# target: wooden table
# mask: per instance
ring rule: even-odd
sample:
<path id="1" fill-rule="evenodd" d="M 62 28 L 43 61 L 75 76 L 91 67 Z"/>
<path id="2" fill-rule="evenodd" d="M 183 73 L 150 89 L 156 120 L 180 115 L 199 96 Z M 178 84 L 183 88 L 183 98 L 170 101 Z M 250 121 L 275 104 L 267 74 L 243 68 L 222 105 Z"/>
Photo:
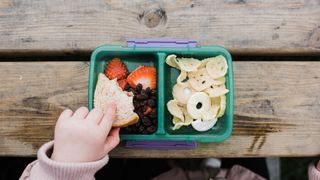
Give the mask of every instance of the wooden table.
<path id="1" fill-rule="evenodd" d="M 120 146 L 110 154 L 114 157 L 211 157 L 278 156 L 320 156 L 320 61 L 320 2 L 316 0 L 267 0 L 224 0 L 210 1 L 182 0 L 178 2 L 169 1 L 147 1 L 83 0 L 65 1 L 61 0 L 49 1 L 1 0 L 0 6 L 0 156 L 34 156 L 40 145 L 52 138 L 54 124 L 60 112 L 67 107 L 74 109 L 87 105 L 87 90 L 89 55 L 93 48 L 101 44 L 124 44 L 127 38 L 140 38 L 163 37 L 195 39 L 202 45 L 222 45 L 231 51 L 234 58 L 235 110 L 233 134 L 226 142 L 218 144 L 199 144 L 198 149 L 169 151 L 151 150 L 129 150 Z"/>

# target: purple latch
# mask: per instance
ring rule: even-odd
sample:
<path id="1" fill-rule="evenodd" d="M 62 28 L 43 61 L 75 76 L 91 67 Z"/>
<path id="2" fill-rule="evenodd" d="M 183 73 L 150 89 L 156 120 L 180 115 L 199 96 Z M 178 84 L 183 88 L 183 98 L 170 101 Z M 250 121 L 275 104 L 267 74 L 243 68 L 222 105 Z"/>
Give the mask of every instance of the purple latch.
<path id="1" fill-rule="evenodd" d="M 129 148 L 133 148 L 137 149 L 141 148 L 142 149 L 159 149 L 163 150 L 172 149 L 194 149 L 197 147 L 197 143 L 194 141 L 177 141 L 159 140 L 146 140 L 142 141 L 127 141 L 126 140 L 125 147 Z"/>
<path id="2" fill-rule="evenodd" d="M 159 149 L 163 150 L 172 149 L 194 149 L 197 147 L 197 143 L 194 141 L 180 141 L 158 140 L 140 140 L 138 141 L 126 141 L 125 146 L 126 148 L 130 148 L 139 149 L 139 148 L 146 149 Z M 177 48 L 190 47 L 196 47 L 197 43 L 197 42 L 193 40 L 171 39 L 130 39 L 128 40 L 127 41 L 128 47 L 162 47 L 166 48 L 171 47 Z"/>
<path id="3" fill-rule="evenodd" d="M 164 48 L 173 47 L 177 48 L 182 47 L 196 47 L 197 43 L 196 41 L 192 40 L 174 39 L 130 39 L 128 40 L 127 41 L 128 47 L 166 47 Z"/>

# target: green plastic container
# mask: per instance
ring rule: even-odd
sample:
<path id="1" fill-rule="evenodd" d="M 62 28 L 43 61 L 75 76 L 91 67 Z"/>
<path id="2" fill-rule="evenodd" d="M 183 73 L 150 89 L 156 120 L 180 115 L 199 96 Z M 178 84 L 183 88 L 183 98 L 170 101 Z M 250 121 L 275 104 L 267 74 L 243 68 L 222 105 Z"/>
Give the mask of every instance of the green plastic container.
<path id="1" fill-rule="evenodd" d="M 109 45 L 104 45 L 95 49 L 91 55 L 90 66 L 88 92 L 88 106 L 90 110 L 93 108 L 93 103 L 95 87 L 97 82 L 98 74 L 104 71 L 105 66 L 109 60 L 115 57 L 119 57 L 127 66 L 130 72 L 142 64 L 150 66 L 154 66 L 157 70 L 157 89 L 158 95 L 157 99 L 158 115 L 158 122 L 157 131 L 153 134 L 144 135 L 142 134 L 121 134 L 121 140 L 179 140 L 203 142 L 221 142 L 227 139 L 232 133 L 234 107 L 234 88 L 232 59 L 230 53 L 225 48 L 218 46 L 205 46 L 192 48 L 188 47 L 182 48 L 178 48 L 132 47 L 128 47 Z M 191 126 L 187 127 L 183 127 L 174 131 L 170 128 L 173 126 L 172 121 L 172 117 L 166 108 L 166 104 L 169 100 L 173 99 L 172 94 L 172 88 L 175 83 L 180 71 L 167 65 L 165 62 L 165 58 L 171 54 L 175 54 L 179 57 L 191 57 L 200 59 L 222 55 L 226 58 L 228 65 L 228 72 L 226 76 L 226 86 L 230 92 L 226 95 L 227 99 L 227 104 L 226 111 L 223 117 L 219 118 L 217 123 L 211 130 L 204 132 L 195 131 Z"/>

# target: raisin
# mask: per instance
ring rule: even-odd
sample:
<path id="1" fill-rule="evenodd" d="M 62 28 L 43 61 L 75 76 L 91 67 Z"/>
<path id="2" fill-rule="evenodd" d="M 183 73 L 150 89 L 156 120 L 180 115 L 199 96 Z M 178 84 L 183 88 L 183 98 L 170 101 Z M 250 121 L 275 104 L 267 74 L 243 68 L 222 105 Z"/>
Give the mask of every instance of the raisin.
<path id="1" fill-rule="evenodd" d="M 149 114 L 157 115 L 157 110 L 156 109 L 152 109 L 151 113 Z"/>
<path id="2" fill-rule="evenodd" d="M 149 98 L 147 97 L 149 96 L 141 94 L 137 94 L 136 97 L 136 99 L 140 100 L 144 100 Z"/>
<path id="3" fill-rule="evenodd" d="M 136 111 L 140 117 L 139 112 L 142 113 L 143 113 L 142 108 L 144 107 L 139 104 L 138 106 L 139 107 L 135 109 L 135 113 Z"/>
<path id="4" fill-rule="evenodd" d="M 157 120 L 156 119 L 152 119 L 152 124 L 155 125 L 157 124 Z"/>
<path id="5" fill-rule="evenodd" d="M 150 87 L 148 87 L 146 88 L 146 92 L 149 96 L 151 94 L 151 90 Z"/>
<path id="6" fill-rule="evenodd" d="M 143 106 L 147 105 L 147 101 L 143 101 L 141 102 L 142 106 Z"/>
<path id="7" fill-rule="evenodd" d="M 152 96 L 156 96 L 156 90 L 151 90 L 151 94 Z"/>
<path id="8" fill-rule="evenodd" d="M 130 91 L 135 95 L 137 95 L 137 91 L 133 89 Z"/>
<path id="9" fill-rule="evenodd" d="M 144 116 L 143 114 L 144 113 L 140 111 L 138 112 L 137 113 L 140 118 Z"/>
<path id="10" fill-rule="evenodd" d="M 151 121 L 148 117 L 144 116 L 146 117 L 143 117 L 142 122 L 145 126 L 149 126 L 153 124 L 152 123 Z"/>
<path id="11" fill-rule="evenodd" d="M 135 125 L 136 127 L 140 127 L 141 125 L 141 121 L 139 120 Z"/>
<path id="12" fill-rule="evenodd" d="M 146 130 L 150 133 L 152 133 L 156 131 L 156 127 L 152 125 L 153 126 L 148 127 Z"/>
<path id="13" fill-rule="evenodd" d="M 156 109 L 153 109 L 148 115 L 151 119 L 152 117 L 152 119 L 157 117 L 157 113 Z"/>
<path id="14" fill-rule="evenodd" d="M 146 106 L 142 106 L 142 112 L 145 112 L 147 110 L 147 106 L 145 105 Z"/>
<path id="15" fill-rule="evenodd" d="M 151 118 L 157 118 L 157 114 L 149 114 L 147 115 Z"/>
<path id="16" fill-rule="evenodd" d="M 149 98 L 149 96 L 145 91 L 141 91 L 141 95 L 145 96 L 145 97 Z"/>
<path id="17" fill-rule="evenodd" d="M 142 88 L 142 83 L 141 85 L 140 83 L 136 85 L 136 90 L 139 94 L 141 92 Z"/>
<path id="18" fill-rule="evenodd" d="M 148 105 L 151 107 L 155 107 L 155 100 L 151 99 L 150 98 L 147 102 L 147 106 Z"/>
<path id="19" fill-rule="evenodd" d="M 135 96 L 133 99 L 133 103 L 134 105 L 137 104 L 137 106 L 139 102 L 135 99 Z"/>
<path id="20" fill-rule="evenodd" d="M 135 109 L 138 109 L 140 106 L 138 103 L 133 103 Z"/>
<path id="21" fill-rule="evenodd" d="M 145 129 L 146 128 L 142 125 L 138 128 L 138 132 L 142 133 Z"/>

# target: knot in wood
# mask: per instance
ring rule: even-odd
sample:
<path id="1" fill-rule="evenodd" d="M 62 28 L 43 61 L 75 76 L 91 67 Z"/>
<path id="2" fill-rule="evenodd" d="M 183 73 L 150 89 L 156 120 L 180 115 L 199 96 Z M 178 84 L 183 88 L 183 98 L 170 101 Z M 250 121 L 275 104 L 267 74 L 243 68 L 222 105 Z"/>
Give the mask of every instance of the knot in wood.
<path id="1" fill-rule="evenodd" d="M 166 12 L 161 8 L 157 8 L 159 9 L 153 9 L 146 11 L 139 15 L 139 20 L 142 21 L 143 24 L 149 28 L 154 28 L 158 26 L 159 24 L 167 22 L 166 21 Z"/>

